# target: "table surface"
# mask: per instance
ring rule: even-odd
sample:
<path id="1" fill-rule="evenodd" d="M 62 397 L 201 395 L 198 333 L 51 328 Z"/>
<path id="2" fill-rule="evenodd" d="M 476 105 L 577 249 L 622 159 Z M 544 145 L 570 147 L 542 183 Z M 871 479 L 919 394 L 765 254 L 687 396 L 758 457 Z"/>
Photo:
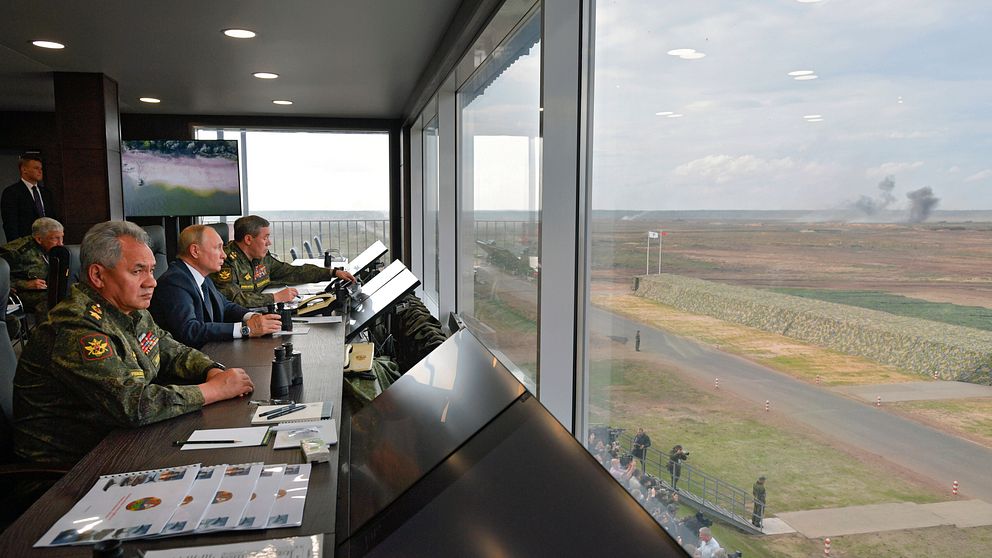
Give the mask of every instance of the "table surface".
<path id="1" fill-rule="evenodd" d="M 192 413 L 140 428 L 116 430 L 109 435 L 0 536 L 0 556 L 77 557 L 92 555 L 91 545 L 32 549 L 33 544 L 91 488 L 100 475 L 152 469 L 196 463 L 207 465 L 256 462 L 293 464 L 302 462 L 302 452 L 290 449 L 275 450 L 270 446 L 208 450 L 182 451 L 172 446 L 172 441 L 185 438 L 196 429 L 248 426 L 256 406 L 249 403 L 249 399 L 268 399 L 273 348 L 291 340 L 296 352 L 302 353 L 304 384 L 291 388 L 290 397 L 301 402 L 334 401 L 333 414 L 340 432 L 341 418 L 343 348 L 343 324 L 313 324 L 307 334 L 282 337 L 267 337 L 208 344 L 202 351 L 229 367 L 243 367 L 255 383 L 255 392 L 249 397 L 219 402 Z M 125 548 L 158 549 L 218 544 L 325 533 L 325 543 L 333 548 L 337 496 L 338 446 L 331 446 L 331 463 L 313 465 L 302 527 L 209 534 L 125 543 Z"/>

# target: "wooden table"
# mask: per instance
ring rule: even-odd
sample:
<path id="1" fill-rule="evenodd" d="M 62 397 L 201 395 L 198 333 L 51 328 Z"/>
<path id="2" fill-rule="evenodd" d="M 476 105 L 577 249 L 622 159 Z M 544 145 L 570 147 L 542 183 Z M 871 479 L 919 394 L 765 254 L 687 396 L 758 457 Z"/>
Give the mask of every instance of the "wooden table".
<path id="1" fill-rule="evenodd" d="M 183 451 L 171 446 L 174 440 L 184 439 L 196 429 L 248 426 L 256 408 L 248 399 L 268 399 L 273 349 L 286 341 L 293 341 L 294 350 L 303 354 L 304 385 L 291 388 L 290 397 L 301 402 L 334 401 L 333 414 L 340 432 L 344 326 L 339 324 L 313 324 L 308 334 L 283 337 L 269 337 L 208 344 L 202 351 L 229 367 L 242 367 L 249 373 L 256 388 L 251 397 L 220 402 L 205 407 L 200 411 L 144 427 L 114 431 L 109 435 L 0 536 L 0 557 L 88 557 L 93 553 L 90 545 L 32 549 L 33 544 L 90 489 L 100 475 L 201 463 L 207 465 L 255 462 L 295 464 L 303 461 L 299 450 L 273 450 L 270 446 L 213 450 Z M 302 527 L 223 533 L 129 542 L 125 546 L 131 554 L 135 548 L 154 549 L 207 545 L 325 533 L 325 544 L 333 548 L 337 493 L 338 446 L 331 446 L 331 463 L 313 465 Z"/>

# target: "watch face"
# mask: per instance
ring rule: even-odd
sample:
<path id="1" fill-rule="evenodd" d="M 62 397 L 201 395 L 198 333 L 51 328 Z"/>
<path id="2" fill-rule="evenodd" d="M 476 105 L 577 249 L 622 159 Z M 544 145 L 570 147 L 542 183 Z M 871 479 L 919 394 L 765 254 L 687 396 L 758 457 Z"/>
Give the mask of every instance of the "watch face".
<path id="1" fill-rule="evenodd" d="M 247 325 L 243 325 L 241 329 L 242 336 L 247 338 L 250 334 L 250 329 Z"/>

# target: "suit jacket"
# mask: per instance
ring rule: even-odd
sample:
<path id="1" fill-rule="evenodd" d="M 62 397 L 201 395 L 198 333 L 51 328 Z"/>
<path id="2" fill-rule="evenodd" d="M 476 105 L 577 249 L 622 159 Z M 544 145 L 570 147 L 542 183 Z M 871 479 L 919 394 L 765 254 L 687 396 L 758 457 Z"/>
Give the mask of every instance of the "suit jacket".
<path id="1" fill-rule="evenodd" d="M 198 349 L 210 341 L 233 339 L 233 324 L 241 321 L 248 309 L 229 301 L 218 291 L 209 277 L 205 278 L 206 301 L 187 266 L 181 259 L 171 263 L 167 271 L 158 279 L 149 310 L 158 325 L 169 332 L 182 343 Z M 206 307 L 209 303 L 213 317 L 211 321 L 207 316 Z"/>
<path id="2" fill-rule="evenodd" d="M 19 179 L 17 182 L 5 188 L 0 196 L 0 215 L 3 221 L 3 229 L 8 241 L 12 241 L 18 238 L 31 235 L 31 225 L 39 216 L 32 197 L 23 181 Z M 52 193 L 43 184 L 39 183 L 39 189 L 47 217 L 58 219 Z"/>

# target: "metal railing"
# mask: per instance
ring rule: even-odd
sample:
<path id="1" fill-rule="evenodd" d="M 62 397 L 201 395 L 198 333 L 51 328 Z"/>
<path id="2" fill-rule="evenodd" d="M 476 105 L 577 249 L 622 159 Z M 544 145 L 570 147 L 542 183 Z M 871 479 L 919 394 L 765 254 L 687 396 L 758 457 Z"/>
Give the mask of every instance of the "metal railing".
<path id="1" fill-rule="evenodd" d="M 747 531 L 756 533 L 761 531 L 751 525 L 751 511 L 754 499 L 750 493 L 745 490 L 730 484 L 683 461 L 678 482 L 678 490 L 684 501 L 687 498 L 719 515 L 724 519 Z M 655 476 L 671 487 L 672 476 L 667 469 L 669 455 L 649 446 L 646 451 L 644 460 L 645 472 Z M 623 451 L 631 452 L 633 445 L 633 436 L 625 433 L 619 433 L 617 438 Z M 766 508 L 763 515 L 767 516 Z"/>
<path id="2" fill-rule="evenodd" d="M 386 246 L 390 246 L 389 237 L 390 228 L 388 220 L 317 220 L 295 221 L 270 221 L 270 228 L 273 245 L 270 250 L 284 261 L 290 261 L 290 248 L 295 247 L 300 258 L 308 257 L 304 249 L 304 241 L 311 245 L 315 257 L 322 257 L 313 241 L 315 236 L 321 239 L 322 248 L 349 259 L 352 259 L 377 240 L 382 241 Z M 391 253 L 387 252 L 382 261 L 389 262 L 392 258 Z"/>

